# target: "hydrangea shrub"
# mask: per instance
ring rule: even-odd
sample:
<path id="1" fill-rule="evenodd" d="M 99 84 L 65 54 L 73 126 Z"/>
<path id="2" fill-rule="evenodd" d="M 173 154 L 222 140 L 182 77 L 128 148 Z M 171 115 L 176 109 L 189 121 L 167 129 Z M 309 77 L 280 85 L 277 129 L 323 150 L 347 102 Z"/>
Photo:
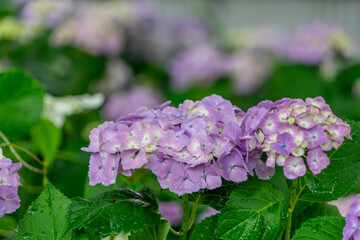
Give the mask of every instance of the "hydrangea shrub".
<path id="1" fill-rule="evenodd" d="M 275 102 L 266 100 L 247 110 L 243 111 L 218 95 L 212 95 L 197 101 L 186 100 L 176 107 L 167 102 L 151 109 L 143 107 L 112 122 L 106 121 L 90 131 L 90 144 L 81 150 L 90 153 L 89 173 L 89 189 L 96 189 L 92 195 L 87 194 L 87 199 L 78 197 L 70 199 L 49 183 L 46 174 L 51 164 L 45 164 L 47 160 L 34 159 L 43 163 L 43 169 L 34 168 L 17 154 L 14 147 L 33 157 L 31 153 L 10 142 L 0 128 L 1 146 L 9 148 L 18 164 L 0 154 L 0 216 L 11 214 L 21 205 L 17 190 L 20 185 L 19 168 L 23 165 L 26 169 L 42 174 L 45 188 L 41 195 L 32 203 L 12 235 L 12 239 L 87 239 L 110 238 L 139 239 L 277 239 L 281 240 L 318 239 L 357 239 L 359 228 L 359 196 L 353 203 L 346 218 L 342 217 L 336 207 L 325 202 L 347 195 L 354 187 L 360 176 L 360 123 L 353 121 L 344 121 L 335 115 L 322 97 L 299 99 L 284 98 Z M 32 132 L 31 138 L 41 137 L 37 141 L 41 156 L 48 157 L 51 141 L 46 141 L 45 132 L 50 129 L 44 127 L 42 131 Z M 51 146 L 52 159 L 56 147 Z M 105 192 L 100 185 L 109 186 Z"/>

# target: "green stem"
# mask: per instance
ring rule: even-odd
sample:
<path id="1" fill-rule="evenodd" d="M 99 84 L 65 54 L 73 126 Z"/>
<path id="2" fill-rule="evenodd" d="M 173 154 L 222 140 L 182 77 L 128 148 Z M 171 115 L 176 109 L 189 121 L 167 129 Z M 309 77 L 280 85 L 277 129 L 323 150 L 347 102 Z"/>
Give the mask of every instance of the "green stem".
<path id="1" fill-rule="evenodd" d="M 183 214 L 182 218 L 181 231 L 179 231 L 183 233 L 183 235 L 182 239 L 186 240 L 187 238 L 187 233 L 189 229 L 188 227 L 189 221 L 189 209 L 190 211 L 189 204 L 189 196 L 186 194 L 182 196 L 183 202 Z"/>
<path id="2" fill-rule="evenodd" d="M 22 163 L 23 166 L 36 173 L 44 174 L 44 170 L 34 167 L 26 162 L 21 157 L 16 151 L 6 136 L 0 131 L 0 136 L 9 148 L 9 149 L 11 152 L 20 163 Z"/>
<path id="3" fill-rule="evenodd" d="M 154 236 L 154 240 L 157 240 L 157 236 L 155 226 L 152 227 L 152 228 Z"/>
<path id="4" fill-rule="evenodd" d="M 200 201 L 201 195 L 199 194 L 195 200 L 190 218 L 188 226 L 188 231 L 190 230 L 195 220 L 197 211 Z"/>
<path id="5" fill-rule="evenodd" d="M 305 186 L 305 185 L 299 189 L 299 192 L 297 192 L 298 183 L 298 179 L 295 179 L 292 184 L 291 190 L 291 194 L 288 209 L 288 220 L 286 224 L 285 231 L 285 240 L 290 240 L 291 229 L 292 221 L 292 215 L 299 197 Z"/>
<path id="6" fill-rule="evenodd" d="M 27 154 L 32 158 L 37 161 L 37 162 L 43 166 L 44 166 L 43 162 L 35 155 L 28 150 L 20 146 L 13 143 L 11 143 L 11 146 Z"/>
<path id="7" fill-rule="evenodd" d="M 171 227 L 170 228 L 170 232 L 175 235 L 178 236 L 183 236 L 183 234 L 178 232 Z"/>

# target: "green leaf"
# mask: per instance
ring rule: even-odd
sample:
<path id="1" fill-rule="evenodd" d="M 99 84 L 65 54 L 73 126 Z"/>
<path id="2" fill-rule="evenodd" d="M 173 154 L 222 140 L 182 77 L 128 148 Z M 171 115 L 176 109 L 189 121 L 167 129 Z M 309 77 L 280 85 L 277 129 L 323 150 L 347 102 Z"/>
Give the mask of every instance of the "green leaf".
<path id="1" fill-rule="evenodd" d="M 292 239 L 293 240 L 337 240 L 342 239 L 342 232 L 344 225 L 345 227 L 345 222 L 344 218 L 340 217 L 330 216 L 322 216 L 320 217 L 312 218 L 303 223 L 300 229 L 296 230 L 295 234 Z"/>
<path id="2" fill-rule="evenodd" d="M 67 216 L 69 224 L 69 228 L 74 229 L 84 228 L 87 230 L 95 230 L 95 232 L 103 237 L 109 236 L 114 233 L 116 234 L 134 232 L 148 228 L 159 223 L 161 218 L 161 217 L 158 213 L 158 204 L 155 193 L 149 189 L 144 189 L 138 192 L 128 189 L 117 189 L 104 192 L 90 199 L 75 198 L 69 207 Z"/>
<path id="3" fill-rule="evenodd" d="M 231 192 L 239 186 L 239 184 L 234 182 L 228 182 L 223 180 L 223 182 L 222 186 L 213 190 L 204 190 L 200 193 L 201 195 L 200 203 L 203 204 L 207 205 L 217 210 L 220 210 L 225 207 L 226 202 L 229 200 Z M 197 193 L 191 195 L 191 198 L 195 200 Z"/>
<path id="4" fill-rule="evenodd" d="M 190 240 L 197 240 L 202 239 L 211 240 L 215 240 L 219 239 L 216 236 L 217 232 L 218 214 L 211 216 L 204 219 L 198 224 L 195 227 L 193 231 L 190 236 Z"/>
<path id="5" fill-rule="evenodd" d="M 320 216 L 334 216 L 341 217 L 341 215 L 339 212 L 338 208 L 332 205 L 330 205 L 326 203 L 313 203 L 315 204 L 310 204 L 308 207 L 301 211 L 296 213 L 295 215 L 295 210 L 294 212 L 292 222 L 292 228 L 291 226 L 292 233 L 294 233 L 296 229 L 300 228 L 301 224 L 307 220 L 311 218 L 314 218 Z M 296 205 L 297 209 L 298 205 Z"/>
<path id="6" fill-rule="evenodd" d="M 351 127 L 351 135 L 353 140 L 346 139 L 342 145 L 337 150 L 333 150 L 328 153 L 330 161 L 330 165 L 319 174 L 315 175 L 308 173 L 305 176 L 307 187 L 300 196 L 300 200 L 307 201 L 312 201 L 316 202 L 321 201 L 330 201 L 338 199 L 338 198 L 346 195 L 354 186 L 359 179 L 360 175 L 360 122 L 350 121 L 349 123 Z"/>
<path id="7" fill-rule="evenodd" d="M 257 180 L 243 183 L 231 193 L 229 201 L 226 204 L 225 208 L 221 210 L 218 222 L 218 235 L 221 239 L 252 240 L 271 240 L 276 239 L 278 235 L 283 228 L 287 218 L 287 205 L 284 199 L 283 193 L 272 184 L 270 182 Z"/>
<path id="8" fill-rule="evenodd" d="M 72 231 L 71 240 L 101 240 L 101 237 L 95 234 L 95 232 L 86 232 L 85 229 L 76 230 L 78 229 Z"/>
<path id="9" fill-rule="evenodd" d="M 43 99 L 45 91 L 39 83 L 28 74 L 23 71 L 16 69 L 1 73 L 0 74 L 0 130 L 7 135 L 16 136 L 27 134 L 31 128 L 40 118 L 43 106 Z"/>
<path id="10" fill-rule="evenodd" d="M 48 183 L 45 188 L 45 189 L 41 194 L 30 206 L 24 217 L 17 228 L 13 237 L 14 240 L 31 239 L 53 239 L 51 240 L 60 239 L 70 239 L 70 233 L 65 233 L 66 229 L 66 220 L 65 222 L 66 211 L 71 202 L 71 200 L 66 197 L 59 191 L 50 183 Z"/>
<path id="11" fill-rule="evenodd" d="M 155 226 L 153 226 L 147 229 L 140 231 L 136 233 L 131 234 L 131 237 L 130 235 L 129 240 L 145 240 L 143 239 L 152 240 L 166 240 L 168 234 L 170 229 L 170 224 L 169 222 L 165 220 L 161 220 L 161 222 Z"/>
<path id="12" fill-rule="evenodd" d="M 55 157 L 57 151 L 61 142 L 61 138 L 62 138 L 60 130 L 50 121 L 46 119 L 42 119 L 33 129 L 32 127 L 31 133 L 32 141 L 37 149 L 41 154 L 44 158 L 44 166 L 48 167 L 53 164 Z"/>

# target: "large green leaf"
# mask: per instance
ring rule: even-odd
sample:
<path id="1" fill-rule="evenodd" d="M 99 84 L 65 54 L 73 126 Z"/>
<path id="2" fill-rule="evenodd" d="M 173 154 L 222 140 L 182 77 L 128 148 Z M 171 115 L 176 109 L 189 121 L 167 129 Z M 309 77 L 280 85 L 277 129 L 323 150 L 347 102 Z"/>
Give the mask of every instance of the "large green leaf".
<path id="1" fill-rule="evenodd" d="M 311 218 L 314 218 L 320 216 L 336 216 L 341 217 L 341 215 L 339 212 L 338 208 L 332 205 L 330 205 L 326 203 L 314 203 L 309 205 L 307 205 L 309 206 L 301 211 L 297 212 L 294 211 L 291 230 L 292 230 L 292 234 L 294 233 L 296 229 L 300 228 L 301 224 L 307 220 Z M 296 207 L 297 208 L 299 203 L 299 201 Z M 308 202 L 302 202 L 305 203 L 310 203 Z"/>
<path id="2" fill-rule="evenodd" d="M 216 237 L 217 229 L 218 218 L 218 214 L 206 218 L 202 220 L 199 224 L 196 225 L 193 231 L 190 236 L 190 240 L 198 240 L 202 239 L 211 240 L 217 240 L 218 238 Z"/>
<path id="3" fill-rule="evenodd" d="M 32 141 L 37 149 L 41 154 L 44 158 L 44 163 L 46 167 L 49 167 L 53 162 L 57 151 L 61 142 L 61 133 L 59 129 L 50 121 L 46 119 L 42 119 L 39 123 L 32 128 L 31 133 Z"/>
<path id="4" fill-rule="evenodd" d="M 300 229 L 296 230 L 295 234 L 292 239 L 293 240 L 337 240 L 342 239 L 342 232 L 344 225 L 345 227 L 345 222 L 344 218 L 340 217 L 330 216 L 322 216 L 320 217 L 312 218 L 303 223 Z"/>
<path id="5" fill-rule="evenodd" d="M 201 192 L 201 196 L 200 203 L 203 204 L 207 205 L 217 210 L 223 209 L 225 205 L 228 200 L 229 200 L 231 192 L 239 186 L 239 184 L 238 183 L 225 181 L 223 179 L 223 183 L 222 186 L 213 190 L 204 190 Z M 196 199 L 197 193 L 192 195 L 191 196 L 192 199 Z"/>
<path id="6" fill-rule="evenodd" d="M 30 129 L 40 118 L 43 106 L 43 99 L 45 91 L 36 80 L 26 73 L 20 70 L 11 70 L 7 72 L 0 73 L 0 131 L 4 132 L 7 135 L 16 136 L 28 133 Z"/>
<path id="7" fill-rule="evenodd" d="M 170 229 L 170 224 L 169 222 L 165 220 L 160 220 L 162 221 L 158 224 L 149 228 L 132 234 L 129 237 L 130 240 L 145 240 L 143 239 L 152 240 L 166 240 Z"/>
<path id="8" fill-rule="evenodd" d="M 226 204 L 225 208 L 221 210 L 218 222 L 218 235 L 221 239 L 238 240 L 271 240 L 276 239 L 278 235 L 283 228 L 287 218 L 287 205 L 284 199 L 283 193 L 272 184 L 270 182 L 258 180 L 247 182 L 241 185 L 231 193 L 229 201 Z"/>
<path id="9" fill-rule="evenodd" d="M 102 193 L 90 199 L 75 198 L 69 208 L 67 216 L 70 229 L 78 229 L 83 227 L 87 230 L 95 230 L 95 232 L 103 237 L 110 235 L 114 233 L 116 234 L 134 232 L 148 228 L 159 223 L 161 218 L 161 217 L 158 213 L 158 204 L 155 193 L 149 189 L 143 189 L 142 191 L 138 192 L 128 189 L 114 189 Z"/>
<path id="10" fill-rule="evenodd" d="M 50 183 L 47 183 L 45 190 L 41 194 L 30 206 L 27 212 L 17 228 L 13 237 L 14 240 L 21 239 L 47 239 L 51 240 L 64 239 L 70 239 L 70 233 L 65 233 L 66 229 L 66 220 L 65 218 L 67 209 L 71 202 L 71 200 L 66 197 L 59 191 Z"/>
<path id="11" fill-rule="evenodd" d="M 328 201 L 335 200 L 342 196 L 345 196 L 354 186 L 360 177 L 360 122 L 350 121 L 349 123 L 352 129 L 351 134 L 353 140 L 346 139 L 342 145 L 336 150 L 329 152 L 330 165 L 318 175 L 314 175 L 310 173 L 306 174 L 305 176 L 307 187 L 300 197 L 301 200 L 318 202 L 319 201 Z"/>

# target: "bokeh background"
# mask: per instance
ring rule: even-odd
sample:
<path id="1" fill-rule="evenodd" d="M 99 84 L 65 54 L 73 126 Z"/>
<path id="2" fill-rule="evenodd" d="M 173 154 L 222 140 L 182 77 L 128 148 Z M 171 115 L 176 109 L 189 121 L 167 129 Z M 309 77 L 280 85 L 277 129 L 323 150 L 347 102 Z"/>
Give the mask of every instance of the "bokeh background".
<path id="1" fill-rule="evenodd" d="M 236 0 L 181 0 L 0 0 L 0 72 L 16 67 L 24 69 L 41 82 L 47 92 L 42 118 L 50 119 L 59 130 L 61 139 L 54 163 L 50 168 L 49 180 L 66 195 L 70 197 L 78 196 L 91 197 L 107 188 L 99 186 L 89 188 L 87 177 L 89 155 L 80 151 L 80 147 L 87 146 L 89 130 L 106 120 L 114 120 L 143 106 L 154 107 L 167 100 L 176 105 L 187 99 L 198 100 L 213 93 L 221 95 L 245 111 L 265 99 L 276 100 L 284 97 L 301 98 L 323 96 L 336 115 L 344 119 L 360 120 L 360 2 L 355 0 L 301 0 Z M 20 191 L 22 206 L 16 213 L 2 220 L 15 226 L 28 206 L 41 191 L 41 177 L 22 169 L 25 181 Z M 130 187 L 134 189 L 149 186 L 156 189 L 163 201 L 176 199 L 170 192 L 162 191 L 152 175 L 140 171 L 128 179 L 120 179 L 114 187 Z M 31 135 L 13 139 L 16 143 L 36 152 L 36 148 L 31 145 Z M 167 202 L 162 206 L 172 217 L 180 210 Z"/>

